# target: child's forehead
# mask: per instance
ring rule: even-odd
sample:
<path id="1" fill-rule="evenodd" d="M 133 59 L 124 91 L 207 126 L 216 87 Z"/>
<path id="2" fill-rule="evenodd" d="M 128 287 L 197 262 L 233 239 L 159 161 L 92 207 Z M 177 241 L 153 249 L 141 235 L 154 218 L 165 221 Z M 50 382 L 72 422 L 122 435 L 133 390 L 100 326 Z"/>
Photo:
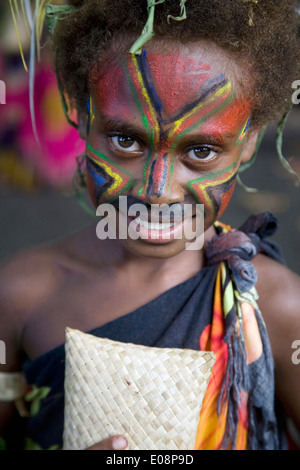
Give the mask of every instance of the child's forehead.
<path id="1" fill-rule="evenodd" d="M 228 52 L 208 41 L 203 41 L 193 44 L 183 45 L 174 41 L 161 47 L 159 42 L 149 43 L 139 56 L 127 53 L 108 56 L 109 60 L 103 64 L 98 75 L 94 76 L 93 84 L 97 86 L 106 81 L 111 82 L 112 77 L 119 80 L 128 81 L 138 70 L 149 83 L 149 85 L 160 89 L 160 95 L 166 95 L 172 92 L 176 94 L 185 94 L 189 91 L 191 95 L 203 85 L 207 79 L 223 75 L 235 87 L 237 92 L 245 92 L 246 86 L 242 89 L 241 84 L 246 85 L 249 81 L 249 71 Z"/>

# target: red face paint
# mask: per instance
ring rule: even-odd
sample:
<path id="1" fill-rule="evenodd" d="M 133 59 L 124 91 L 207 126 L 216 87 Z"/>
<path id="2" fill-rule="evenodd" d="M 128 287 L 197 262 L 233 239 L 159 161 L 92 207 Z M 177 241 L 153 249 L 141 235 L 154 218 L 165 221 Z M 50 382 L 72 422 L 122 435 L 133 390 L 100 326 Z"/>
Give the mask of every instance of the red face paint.
<path id="1" fill-rule="evenodd" d="M 210 65 L 203 63 L 197 63 L 192 57 L 173 54 L 163 55 L 144 51 L 141 56 L 128 58 L 128 67 L 142 101 L 144 94 L 144 90 L 151 97 L 154 107 L 159 115 L 160 112 L 165 121 L 170 120 L 183 110 L 186 106 L 194 101 L 199 95 L 201 89 L 210 76 Z M 137 74 L 137 67 L 139 72 Z"/>
<path id="2" fill-rule="evenodd" d="M 114 170 L 125 182 L 124 173 L 130 182 L 123 194 L 132 194 L 136 197 L 150 203 L 169 203 L 182 201 L 186 198 L 205 204 L 209 225 L 223 213 L 231 197 L 234 188 L 241 150 L 239 145 L 251 108 L 249 101 L 238 96 L 235 84 L 229 79 L 229 75 L 208 55 L 208 61 L 199 60 L 197 54 L 185 54 L 180 50 L 173 54 L 144 53 L 140 56 L 129 55 L 118 63 L 114 64 L 110 63 L 103 68 L 99 79 L 92 89 L 92 100 L 95 117 L 92 121 L 88 143 L 99 155 L 103 155 L 102 170 L 109 161 L 114 163 Z M 129 148 L 116 151 L 109 142 L 109 136 L 113 134 L 128 136 L 139 145 L 139 152 L 132 152 Z M 207 146 L 217 156 L 210 160 L 188 158 L 193 148 Z M 118 187 L 109 188 L 107 176 L 106 192 L 118 197 Z"/>

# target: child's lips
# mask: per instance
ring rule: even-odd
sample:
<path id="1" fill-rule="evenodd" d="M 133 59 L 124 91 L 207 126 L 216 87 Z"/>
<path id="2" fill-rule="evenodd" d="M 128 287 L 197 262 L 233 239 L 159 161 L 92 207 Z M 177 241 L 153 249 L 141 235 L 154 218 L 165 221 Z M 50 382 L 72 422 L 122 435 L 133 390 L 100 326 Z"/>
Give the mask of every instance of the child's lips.
<path id="1" fill-rule="evenodd" d="M 167 222 L 159 222 L 151 220 L 146 221 L 138 217 L 134 218 L 128 218 L 128 224 L 135 224 L 130 228 L 134 227 L 135 231 L 139 233 L 140 238 L 151 242 L 162 243 L 166 243 L 176 238 L 178 239 L 183 238 L 183 232 L 185 224 L 186 224 L 193 219 L 191 217 L 184 219 L 182 218 L 175 220 Z"/>
<path id="2" fill-rule="evenodd" d="M 173 221 L 167 222 L 163 222 L 162 220 L 156 221 L 150 218 L 150 220 L 144 220 L 138 217 L 134 218 L 136 219 L 132 219 L 137 223 L 135 224 L 140 224 L 141 226 L 146 228 L 148 230 L 168 230 L 175 225 L 182 221 L 183 220 L 181 220 L 177 222 Z"/>
<path id="3" fill-rule="evenodd" d="M 150 207 L 146 208 L 144 204 L 144 209 L 140 213 L 137 208 L 136 212 L 130 210 L 131 204 L 126 207 L 127 213 L 123 210 L 126 208 L 117 207 L 119 214 L 123 216 L 120 220 L 120 223 L 122 219 L 127 225 L 127 234 L 129 238 L 137 239 L 138 238 L 154 243 L 167 243 L 175 239 L 184 239 L 184 229 L 192 224 L 196 214 L 196 208 L 194 204 L 189 204 L 189 209 L 185 215 L 185 207 L 183 204 L 173 205 L 171 209 L 169 205 L 166 209 L 162 205 L 159 207 Z M 131 211 L 133 215 L 129 215 Z"/>

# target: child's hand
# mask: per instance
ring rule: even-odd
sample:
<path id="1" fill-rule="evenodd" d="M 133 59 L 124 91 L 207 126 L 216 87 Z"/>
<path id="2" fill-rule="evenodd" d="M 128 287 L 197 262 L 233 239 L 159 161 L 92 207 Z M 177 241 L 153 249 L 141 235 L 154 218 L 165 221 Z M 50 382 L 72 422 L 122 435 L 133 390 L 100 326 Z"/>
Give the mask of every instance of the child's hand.
<path id="1" fill-rule="evenodd" d="M 128 443 L 125 437 L 120 435 L 118 435 L 106 439 L 96 444 L 95 444 L 87 449 L 85 450 L 122 450 L 126 448 Z"/>

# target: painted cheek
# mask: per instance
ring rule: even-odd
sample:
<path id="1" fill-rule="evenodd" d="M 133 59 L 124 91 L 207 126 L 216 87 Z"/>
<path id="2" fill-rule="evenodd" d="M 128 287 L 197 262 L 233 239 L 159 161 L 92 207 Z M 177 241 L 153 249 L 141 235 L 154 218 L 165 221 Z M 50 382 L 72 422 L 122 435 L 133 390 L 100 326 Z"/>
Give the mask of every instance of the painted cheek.
<path id="1" fill-rule="evenodd" d="M 233 176 L 228 182 L 224 184 L 223 188 L 220 188 L 214 196 L 214 199 L 218 201 L 218 210 L 216 214 L 214 214 L 215 219 L 216 218 L 220 218 L 226 209 L 232 197 L 235 188 L 236 182 L 236 175 L 233 175 Z"/>
<path id="2" fill-rule="evenodd" d="M 200 178 L 192 181 L 187 184 L 188 188 L 193 194 L 197 202 L 204 205 L 207 223 L 211 223 L 221 217 L 229 203 L 232 197 L 236 183 L 236 177 L 240 162 L 240 157 L 236 162 L 222 171 L 207 173 Z M 214 115 L 201 125 L 201 131 L 205 134 L 212 135 L 217 139 L 222 139 L 222 134 L 225 132 L 239 133 L 236 143 L 238 145 L 243 142 L 249 121 L 250 106 L 248 102 L 239 100 L 235 100 L 231 105 L 226 107 Z"/>
<path id="3" fill-rule="evenodd" d="M 205 213 L 206 223 L 211 223 L 221 216 L 224 212 L 232 196 L 236 182 L 236 176 L 239 165 L 239 158 L 238 161 L 224 170 L 217 172 L 212 172 L 202 176 L 201 178 L 188 182 L 187 187 L 194 196 L 198 204 L 203 204 Z"/>
<path id="4" fill-rule="evenodd" d="M 98 199 L 97 190 L 97 184 L 96 184 L 94 176 L 87 164 L 86 179 L 87 187 L 89 196 L 94 206 L 97 207 L 99 203 Z"/>
<path id="5" fill-rule="evenodd" d="M 92 201 L 96 199 L 97 203 L 111 202 L 117 200 L 119 196 L 127 192 L 130 188 L 134 186 L 135 182 L 133 175 L 115 163 L 105 155 L 92 148 L 89 143 L 87 146 L 88 157 L 87 162 L 87 168 L 93 193 Z"/>

